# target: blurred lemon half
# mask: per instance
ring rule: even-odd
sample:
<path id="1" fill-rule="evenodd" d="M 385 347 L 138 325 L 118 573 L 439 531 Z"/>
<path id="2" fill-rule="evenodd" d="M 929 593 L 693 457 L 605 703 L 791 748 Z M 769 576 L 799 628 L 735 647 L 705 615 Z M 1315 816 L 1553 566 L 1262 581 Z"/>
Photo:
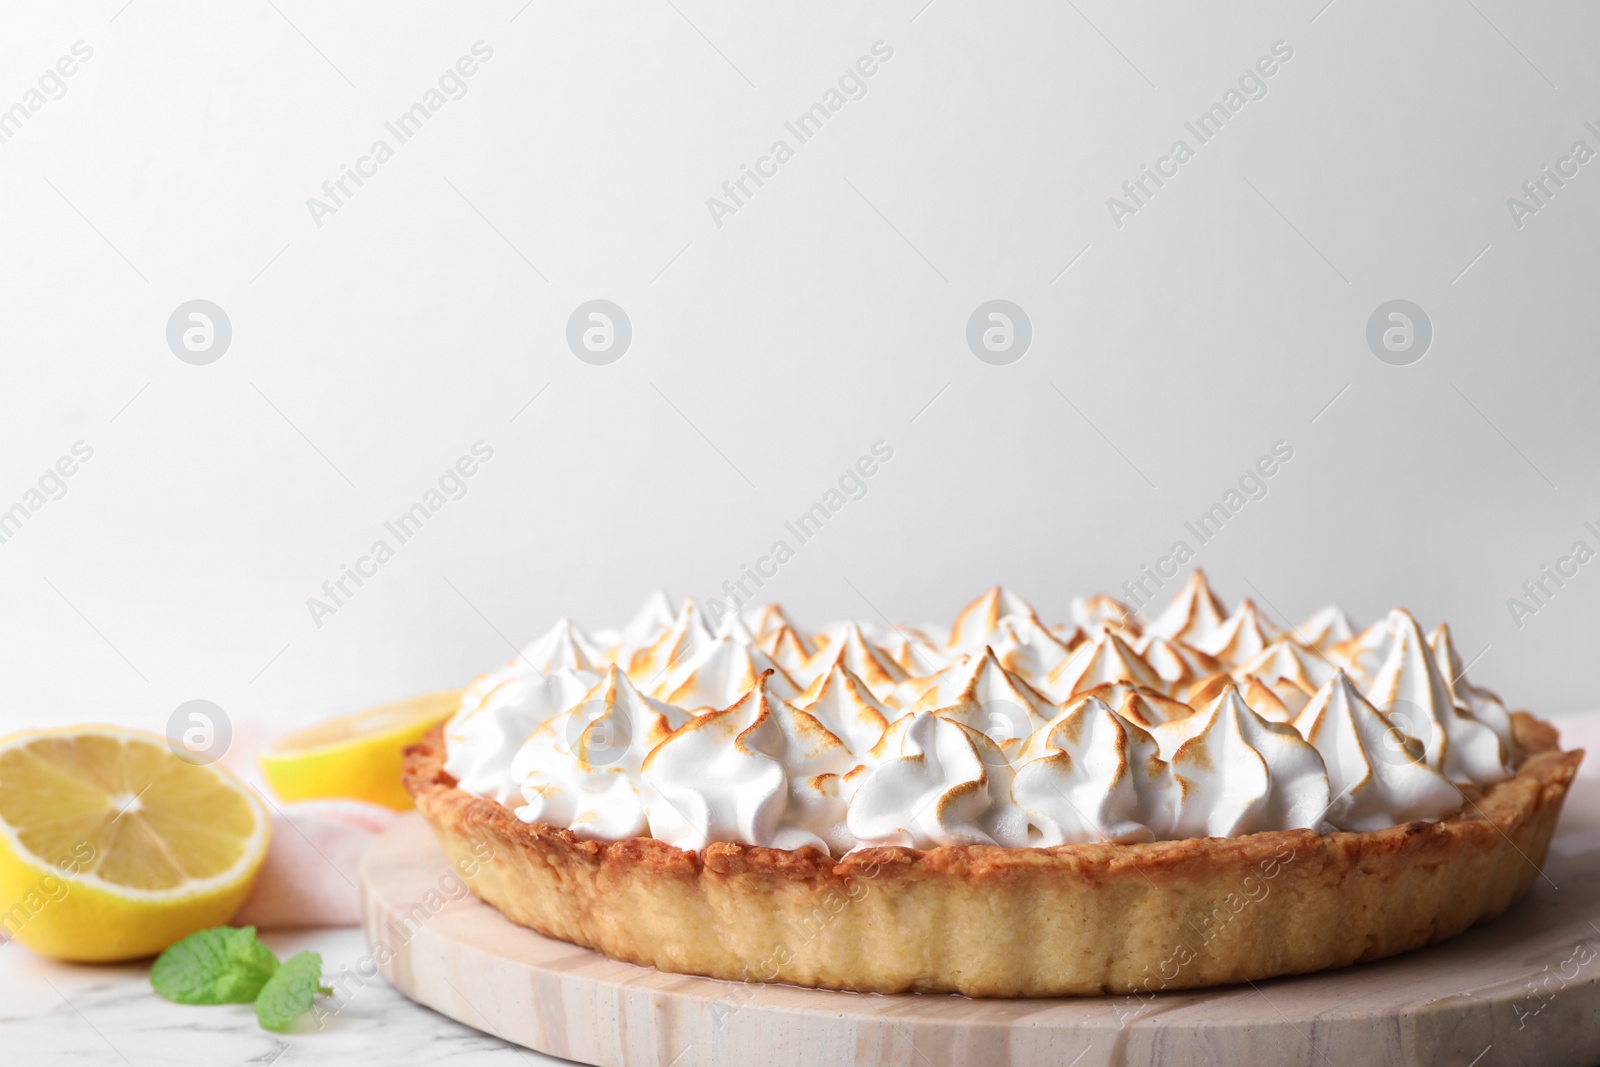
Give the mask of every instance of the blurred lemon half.
<path id="1" fill-rule="evenodd" d="M 403 749 L 419 740 L 433 727 L 451 716 L 460 704 L 460 691 L 444 691 L 418 696 L 327 721 L 280 737 L 261 751 L 259 759 L 262 773 L 276 795 L 286 802 L 330 798 L 356 798 L 400 810 L 411 809 L 412 803 L 400 783 Z"/>
<path id="2" fill-rule="evenodd" d="M 227 922 L 242 903 L 264 858 L 271 825 L 261 801 L 227 771 L 178 756 L 161 736 L 107 725 L 18 732 L 0 740 L 0 926 L 13 938 L 45 956 L 80 961 L 115 961 L 152 955 L 192 932 Z"/>

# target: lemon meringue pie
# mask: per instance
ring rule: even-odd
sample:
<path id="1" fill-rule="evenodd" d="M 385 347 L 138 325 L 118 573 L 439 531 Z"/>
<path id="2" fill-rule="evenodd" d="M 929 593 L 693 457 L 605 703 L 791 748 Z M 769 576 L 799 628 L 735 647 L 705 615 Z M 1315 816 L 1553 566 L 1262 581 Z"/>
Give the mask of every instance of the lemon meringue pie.
<path id="1" fill-rule="evenodd" d="M 1193 988 L 1343 966 L 1438 942 L 1505 911 L 1535 879 L 1582 752 L 1561 752 L 1554 729 L 1467 681 L 1448 627 L 1428 633 L 1403 609 L 1360 631 L 1335 607 L 1283 629 L 1247 599 L 1229 611 L 1197 571 L 1170 605 L 1148 621 L 1104 595 L 1072 602 L 1068 622 L 1050 626 L 1016 593 L 992 588 L 961 611 L 947 629 L 844 622 L 806 632 L 774 604 L 717 618 L 658 594 L 620 629 L 588 634 L 568 619 L 466 689 L 456 716 L 407 754 L 405 784 L 449 855 L 483 855 L 472 890 L 515 922 L 623 960 L 685 973 L 873 992 L 949 991 L 978 996 L 1039 996 Z"/>

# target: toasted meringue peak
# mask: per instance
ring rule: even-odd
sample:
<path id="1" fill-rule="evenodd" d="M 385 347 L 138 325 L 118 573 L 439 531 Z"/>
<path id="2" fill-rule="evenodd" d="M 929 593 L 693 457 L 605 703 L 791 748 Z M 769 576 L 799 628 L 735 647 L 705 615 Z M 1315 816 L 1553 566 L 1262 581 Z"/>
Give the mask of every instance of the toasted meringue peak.
<path id="1" fill-rule="evenodd" d="M 1262 617 L 1252 600 L 1247 598 L 1242 600 L 1236 610 L 1208 635 L 1195 641 L 1196 647 L 1228 664 L 1242 663 L 1257 655 L 1275 640 L 1282 631 Z"/>
<path id="2" fill-rule="evenodd" d="M 630 650 L 640 648 L 655 641 L 671 626 L 678 612 L 668 594 L 663 589 L 653 592 L 617 634 L 619 645 Z"/>
<path id="3" fill-rule="evenodd" d="M 1355 627 L 1347 615 L 1337 605 L 1329 605 L 1314 613 L 1293 630 L 1297 640 L 1323 650 L 1335 644 L 1350 640 L 1355 634 Z"/>
<path id="4" fill-rule="evenodd" d="M 798 634 L 799 629 L 789 620 L 782 607 L 774 602 L 760 606 L 746 615 L 745 620 L 747 627 L 758 639 L 767 637 L 771 633 L 781 629 L 788 629 Z"/>
<path id="5" fill-rule="evenodd" d="M 638 770 L 646 753 L 690 717 L 679 708 L 646 696 L 637 689 L 622 670 L 613 664 L 602 678 L 559 714 L 550 717 L 528 736 L 512 760 L 512 772 L 519 777 L 537 771 L 543 751 L 558 751 L 569 755 L 586 773 L 612 773 Z"/>
<path id="6" fill-rule="evenodd" d="M 1358 685 L 1368 683 L 1387 658 L 1393 641 L 1392 615 L 1377 621 L 1353 637 L 1327 646 L 1325 650 L 1329 658 L 1347 672 Z"/>
<path id="7" fill-rule="evenodd" d="M 1094 688 L 1084 695 L 1096 697 L 1115 709 L 1120 716 L 1147 731 L 1165 723 L 1188 717 L 1195 713 L 1189 704 L 1168 698 L 1153 690 L 1118 683 Z"/>
<path id="8" fill-rule="evenodd" d="M 1429 635 L 1429 643 L 1434 652 L 1436 662 L 1457 705 L 1466 708 L 1473 717 L 1491 729 L 1500 739 L 1512 761 L 1516 762 L 1520 755 L 1512 726 L 1509 712 L 1494 691 L 1475 686 L 1466 678 L 1464 665 L 1447 624 L 1442 623 Z"/>
<path id="9" fill-rule="evenodd" d="M 1161 689 L 1165 683 L 1158 673 L 1114 631 L 1106 630 L 1075 651 L 1043 680 L 1042 688 L 1054 701 L 1063 702 L 1096 686 L 1107 683 L 1126 682 L 1154 689 Z"/>
<path id="10" fill-rule="evenodd" d="M 1355 688 L 1343 671 L 1337 671 L 1305 708 L 1295 723 L 1296 729 L 1322 756 L 1333 795 L 1327 820 L 1338 828 L 1353 831 L 1373 831 L 1415 820 L 1435 820 L 1460 809 L 1463 800 L 1457 787 L 1427 765 L 1422 744 L 1393 726 Z"/>
<path id="11" fill-rule="evenodd" d="M 952 657 L 942 649 L 941 645 L 922 629 L 901 625 L 895 627 L 885 634 L 880 646 L 898 666 L 914 677 L 934 674 L 950 665 Z"/>
<path id="12" fill-rule="evenodd" d="M 640 836 L 649 832 L 639 778 L 645 756 L 688 718 L 682 711 L 642 695 L 614 664 L 603 679 L 573 706 L 548 720 L 531 733 L 511 761 L 511 775 L 518 780 L 524 805 L 514 812 L 520 820 L 566 826 L 580 836 L 611 840 Z"/>
<path id="13" fill-rule="evenodd" d="M 459 708 L 461 712 L 478 707 L 491 692 L 511 681 L 525 676 L 541 674 L 518 657 L 486 674 L 476 677 L 462 692 Z"/>
<path id="14" fill-rule="evenodd" d="M 1454 782 L 1470 782 L 1483 786 L 1509 776 L 1507 749 L 1495 732 L 1465 709 L 1457 707 L 1448 684 L 1416 620 L 1403 609 L 1396 609 L 1387 617 L 1391 643 L 1387 657 L 1365 692 L 1367 697 L 1394 725 L 1423 742 L 1428 764 Z"/>
<path id="15" fill-rule="evenodd" d="M 1090 697 L 1077 701 L 1027 740 L 1011 790 L 1015 803 L 1025 812 L 1030 828 L 1030 844 L 1040 847 L 1099 841 L 1127 843 L 1150 841 L 1169 835 L 1180 792 L 1168 765 L 1159 758 L 1157 744 L 1147 731 L 1117 715 L 1100 700 Z"/>
<path id="16" fill-rule="evenodd" d="M 635 682 L 649 686 L 659 684 L 659 678 L 701 652 L 715 641 L 696 602 L 688 597 L 668 628 L 649 644 L 633 653 L 628 668 L 628 674 Z"/>
<path id="17" fill-rule="evenodd" d="M 593 674 L 558 668 L 544 675 L 533 673 L 504 678 L 480 692 L 464 694 L 461 706 L 445 727 L 447 754 L 445 768 L 465 791 L 508 805 L 520 801 L 519 778 L 512 770 L 514 756 L 529 735 L 548 720 L 580 702 L 599 679 Z"/>
<path id="18" fill-rule="evenodd" d="M 652 695 L 659 700 L 693 712 L 727 707 L 755 688 L 764 673 L 772 673 L 766 687 L 776 695 L 788 699 L 799 692 L 795 682 L 758 648 L 744 645 L 732 637 L 719 637 L 691 659 L 670 671 Z"/>
<path id="19" fill-rule="evenodd" d="M 1277 697 L 1281 700 L 1292 716 L 1298 716 L 1316 691 L 1294 680 L 1280 677 L 1265 682 Z"/>
<path id="20" fill-rule="evenodd" d="M 1164 610 L 1144 630 L 1170 640 L 1180 640 L 1196 648 L 1221 626 L 1227 614 L 1220 600 L 1211 589 L 1203 570 L 1197 568 L 1190 576 L 1184 588 Z"/>
<path id="21" fill-rule="evenodd" d="M 812 715 L 836 736 L 858 757 L 863 757 L 879 743 L 889 723 L 897 714 L 876 699 L 867 685 L 846 667 L 836 664 L 826 673 L 815 678 L 807 689 L 792 700 L 796 706 Z"/>
<path id="22" fill-rule="evenodd" d="M 1238 684 L 1232 676 L 1224 671 L 1206 678 L 1200 679 L 1190 685 L 1183 698 L 1186 703 L 1195 708 L 1205 707 L 1217 699 L 1228 686 Z"/>
<path id="23" fill-rule="evenodd" d="M 949 845 L 983 844 L 1021 847 L 1029 844 L 1027 817 L 1011 800 L 1012 766 L 989 737 L 965 724 L 930 712 L 913 712 L 893 723 L 875 752 L 878 762 L 868 770 L 854 795 L 847 821 L 848 829 L 860 847 L 895 845 L 924 850 Z"/>
<path id="24" fill-rule="evenodd" d="M 909 708 L 913 712 L 930 712 L 961 721 L 984 734 L 1003 749 L 1015 750 L 1027 736 L 1052 718 L 1059 709 L 1047 698 L 1001 665 L 991 649 L 985 648 L 982 653 L 946 668 Z"/>
<path id="25" fill-rule="evenodd" d="M 1067 621 L 1050 624 L 1017 595 L 996 586 L 965 606 L 951 628 L 837 621 L 815 631 L 800 630 L 776 604 L 705 616 L 696 602 L 654 594 L 624 628 L 586 631 L 563 617 L 509 662 L 470 683 L 445 729 L 447 770 L 463 790 L 513 808 L 518 816 L 608 841 L 649 834 L 689 849 L 717 840 L 790 848 L 810 845 L 837 854 L 867 845 L 990 842 L 1008 847 L 1311 827 L 1377 828 L 1460 809 L 1439 784 L 1487 786 L 1508 776 L 1521 758 L 1510 713 L 1494 693 L 1468 682 L 1450 630 L 1442 625 L 1426 638 L 1413 617 L 1398 609 L 1357 634 L 1337 607 L 1319 611 L 1297 630 L 1281 631 L 1246 598 L 1229 612 L 1197 570 L 1158 618 L 1144 624 L 1109 596 L 1075 598 Z"/>
<path id="26" fill-rule="evenodd" d="M 874 647 L 860 628 L 851 623 L 835 633 L 832 642 L 819 650 L 807 664 L 802 675 L 807 680 L 826 674 L 838 665 L 846 668 L 869 686 L 875 695 L 886 694 L 909 677 L 907 673 L 891 658 Z"/>
<path id="27" fill-rule="evenodd" d="M 1013 615 L 1001 619 L 988 646 L 1002 665 L 1010 672 L 1029 680 L 1036 685 L 1071 658 L 1072 653 L 1067 643 L 1044 627 L 1033 616 Z"/>
<path id="28" fill-rule="evenodd" d="M 1252 710 L 1234 687 L 1229 685 L 1215 701 L 1192 717 L 1159 727 L 1152 732 L 1183 790 L 1174 827 L 1174 837 L 1234 836 L 1271 830 L 1320 829 L 1331 797 L 1328 776 L 1319 753 L 1289 725 L 1270 722 Z"/>
<path id="29" fill-rule="evenodd" d="M 1224 672 L 1224 667 L 1220 660 L 1176 640 L 1169 640 L 1153 634 L 1147 634 L 1133 645 L 1134 650 L 1153 668 L 1171 692 L 1180 693 L 1195 682 Z"/>
<path id="30" fill-rule="evenodd" d="M 1002 618 L 1009 615 L 1024 615 L 1038 619 L 1034 608 L 1019 596 L 996 585 L 964 607 L 957 616 L 951 628 L 945 648 L 957 653 L 974 654 L 986 644 Z"/>
<path id="31" fill-rule="evenodd" d="M 1051 623 L 1048 628 L 1051 633 L 1060 639 L 1071 648 L 1088 640 L 1088 636 L 1081 628 L 1073 623 Z"/>
<path id="32" fill-rule="evenodd" d="M 814 717 L 768 691 L 769 674 L 731 707 L 693 718 L 656 746 L 646 759 L 642 770 L 651 835 L 682 849 L 697 850 L 716 840 L 783 849 L 814 847 L 826 853 L 843 854 L 855 844 L 844 826 L 849 803 L 844 777 L 858 765 L 844 744 Z"/>
<path id="33" fill-rule="evenodd" d="M 539 638 L 523 646 L 518 655 L 519 661 L 543 674 L 562 668 L 570 670 L 595 672 L 604 662 L 605 650 L 569 618 L 563 617 L 556 622 L 552 628 Z"/>
<path id="34" fill-rule="evenodd" d="M 1279 679 L 1285 679 L 1294 683 L 1308 694 L 1315 693 L 1332 677 L 1337 667 L 1324 656 L 1284 636 L 1280 636 L 1260 652 L 1240 665 L 1236 671 L 1241 675 L 1248 674 L 1274 682 Z"/>
<path id="35" fill-rule="evenodd" d="M 1242 695 L 1248 705 L 1264 718 L 1270 721 L 1284 723 L 1292 722 L 1296 714 L 1308 701 L 1310 695 L 1299 689 L 1292 681 L 1281 680 L 1283 687 L 1281 693 L 1278 688 L 1271 686 L 1255 675 L 1245 674 L 1238 680 L 1242 686 Z"/>
<path id="36" fill-rule="evenodd" d="M 782 669 L 793 677 L 804 674 L 804 668 L 814 651 L 808 644 L 803 636 L 789 626 L 780 626 L 762 635 L 757 642 L 757 647 L 775 661 Z"/>
<path id="37" fill-rule="evenodd" d="M 713 636 L 717 638 L 729 638 L 741 645 L 750 647 L 758 644 L 756 636 L 737 613 L 729 613 L 716 627 Z"/>
<path id="38" fill-rule="evenodd" d="M 1105 629 L 1116 629 L 1131 638 L 1140 636 L 1141 628 L 1133 609 L 1112 597 L 1102 594 L 1086 597 L 1075 597 L 1069 602 L 1068 616 L 1075 626 L 1086 633 L 1091 633 Z"/>
<path id="39" fill-rule="evenodd" d="M 848 620 L 840 620 L 829 623 L 811 634 L 811 643 L 820 652 L 825 651 L 844 640 L 853 633 L 859 633 L 868 643 L 876 644 L 881 641 L 886 631 L 884 627 L 872 621 Z"/>
<path id="40" fill-rule="evenodd" d="M 1453 688 L 1464 680 L 1465 676 L 1464 662 L 1459 652 L 1448 624 L 1441 622 L 1427 636 L 1428 645 L 1435 655 L 1436 663 L 1448 686 Z"/>

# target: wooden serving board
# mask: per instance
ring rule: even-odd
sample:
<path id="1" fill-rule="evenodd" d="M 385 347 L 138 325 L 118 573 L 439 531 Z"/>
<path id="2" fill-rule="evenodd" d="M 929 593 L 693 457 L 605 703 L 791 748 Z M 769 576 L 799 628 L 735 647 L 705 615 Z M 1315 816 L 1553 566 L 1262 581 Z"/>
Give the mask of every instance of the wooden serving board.
<path id="1" fill-rule="evenodd" d="M 372 847 L 361 868 L 365 933 L 382 972 L 405 996 L 471 1026 L 541 1052 L 603 1067 L 772 1067 L 852 1064 L 1095 1067 L 1120 1064 L 1376 1067 L 1387 1064 L 1572 1067 L 1600 1065 L 1600 783 L 1575 781 L 1547 862 L 1528 896 L 1502 918 L 1440 945 L 1373 964 L 1222 989 L 1134 996 L 1032 1000 L 979 1000 L 947 995 L 867 995 L 717 981 L 631 966 L 517 926 L 466 893 L 425 825 L 415 813 L 402 819 Z"/>

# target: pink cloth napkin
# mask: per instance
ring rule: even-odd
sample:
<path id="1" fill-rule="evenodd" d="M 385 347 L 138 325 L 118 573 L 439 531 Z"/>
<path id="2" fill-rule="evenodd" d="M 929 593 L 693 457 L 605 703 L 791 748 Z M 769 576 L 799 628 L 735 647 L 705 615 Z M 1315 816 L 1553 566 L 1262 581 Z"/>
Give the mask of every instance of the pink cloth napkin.
<path id="1" fill-rule="evenodd" d="M 398 817 L 396 811 L 350 798 L 286 803 L 277 799 L 261 775 L 256 753 L 283 725 L 255 720 L 238 724 L 231 747 L 221 762 L 260 794 L 272 817 L 272 837 L 265 862 L 249 897 L 231 922 L 235 925 L 254 925 L 261 929 L 354 926 L 360 925 L 359 862 L 367 847 Z"/>
<path id="2" fill-rule="evenodd" d="M 266 859 L 250 895 L 232 921 L 232 925 L 252 925 L 263 928 L 355 926 L 360 924 L 358 865 L 366 849 L 399 815 L 386 807 L 355 800 L 323 800 L 273 805 L 272 836 Z"/>

